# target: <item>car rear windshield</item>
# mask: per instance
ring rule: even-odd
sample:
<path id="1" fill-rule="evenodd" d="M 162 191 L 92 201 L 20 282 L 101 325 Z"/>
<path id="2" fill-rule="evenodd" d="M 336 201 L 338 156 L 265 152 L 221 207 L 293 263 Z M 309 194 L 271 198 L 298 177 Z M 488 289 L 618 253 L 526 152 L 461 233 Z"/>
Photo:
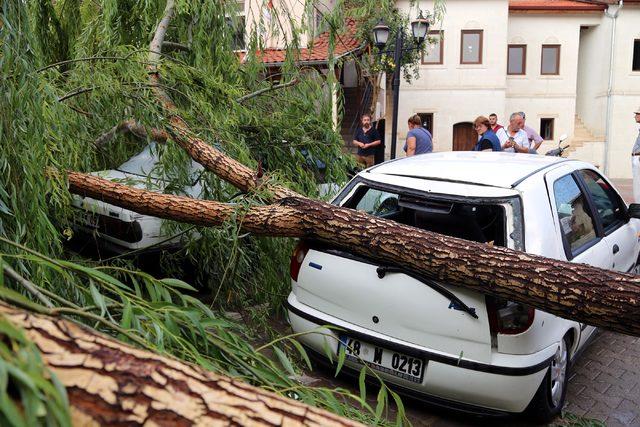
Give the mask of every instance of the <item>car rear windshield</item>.
<path id="1" fill-rule="evenodd" d="M 375 216 L 396 221 L 403 224 L 450 236 L 483 243 L 489 243 L 499 246 L 506 246 L 505 210 L 503 206 L 495 204 L 478 203 L 468 200 L 462 201 L 448 200 L 441 198 L 431 198 L 365 186 L 360 186 L 343 206 L 365 212 Z"/>

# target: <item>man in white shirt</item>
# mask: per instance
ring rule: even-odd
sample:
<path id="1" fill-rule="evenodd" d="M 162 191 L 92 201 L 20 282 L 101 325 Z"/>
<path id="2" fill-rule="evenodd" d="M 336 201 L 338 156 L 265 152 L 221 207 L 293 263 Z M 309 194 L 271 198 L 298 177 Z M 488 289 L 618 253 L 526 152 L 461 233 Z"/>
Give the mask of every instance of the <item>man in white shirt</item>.
<path id="1" fill-rule="evenodd" d="M 510 115 L 509 125 L 505 128 L 501 129 L 495 134 L 498 136 L 504 152 L 529 153 L 530 148 L 532 148 L 526 133 L 522 128 L 524 121 L 522 117 L 519 113 L 514 113 Z"/>

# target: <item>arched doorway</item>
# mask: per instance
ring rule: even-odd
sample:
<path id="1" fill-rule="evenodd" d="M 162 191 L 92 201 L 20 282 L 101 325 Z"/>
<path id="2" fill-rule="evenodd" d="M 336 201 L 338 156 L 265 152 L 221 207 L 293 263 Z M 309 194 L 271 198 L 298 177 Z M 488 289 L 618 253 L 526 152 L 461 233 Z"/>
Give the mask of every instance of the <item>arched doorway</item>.
<path id="1" fill-rule="evenodd" d="M 473 127 L 473 123 L 467 122 L 463 122 L 453 125 L 453 151 L 469 151 L 473 149 L 478 139 L 478 135 Z"/>

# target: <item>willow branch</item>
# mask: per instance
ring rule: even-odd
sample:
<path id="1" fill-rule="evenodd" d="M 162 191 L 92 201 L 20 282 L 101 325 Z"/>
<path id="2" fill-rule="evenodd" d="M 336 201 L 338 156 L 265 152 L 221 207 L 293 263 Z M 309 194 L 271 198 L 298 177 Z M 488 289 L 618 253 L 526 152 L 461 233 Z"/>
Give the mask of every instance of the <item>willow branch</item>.
<path id="1" fill-rule="evenodd" d="M 5 276 L 6 275 L 18 283 L 31 294 L 43 303 L 46 307 L 50 308 L 54 307 L 50 299 L 45 296 L 38 288 L 39 287 L 28 280 L 18 273 L 5 263 L 3 263 L 3 268 Z"/>
<path id="2" fill-rule="evenodd" d="M 162 87 L 160 83 L 160 75 L 158 69 L 159 60 L 162 55 L 161 49 L 167 29 L 174 12 L 174 0 L 168 0 L 165 9 L 163 16 L 158 25 L 149 49 L 150 51 L 147 69 L 149 73 L 150 85 L 160 105 L 170 116 L 170 127 L 169 132 L 174 140 L 197 162 L 203 165 L 207 169 L 244 192 L 256 191 L 262 184 L 262 180 L 260 174 L 211 146 L 195 136 L 188 125 L 177 113 L 177 107 L 169 95 Z M 273 186 L 268 189 L 273 193 L 273 199 L 296 196 L 300 195 L 282 186 Z"/>
<path id="3" fill-rule="evenodd" d="M 134 54 L 140 50 L 131 52 L 123 57 L 115 56 L 102 56 L 86 57 L 67 60 L 58 62 L 40 68 L 35 72 L 42 72 L 49 69 L 68 64 L 80 62 L 89 62 L 101 60 L 127 60 Z"/>
<path id="4" fill-rule="evenodd" d="M 289 87 L 296 85 L 299 81 L 296 77 L 288 82 L 275 85 L 265 88 L 263 88 L 249 94 L 243 96 L 237 99 L 237 103 L 242 103 L 247 100 L 261 95 L 267 92 Z"/>
<path id="5" fill-rule="evenodd" d="M 95 85 L 94 87 L 80 88 L 67 93 L 61 97 L 56 101 L 61 102 L 62 102 L 78 95 L 92 91 L 97 88 Z"/>
<path id="6" fill-rule="evenodd" d="M 162 43 L 162 47 L 168 51 L 177 51 L 175 50 L 190 52 L 192 48 L 188 45 L 180 43 L 166 41 Z"/>
<path id="7" fill-rule="evenodd" d="M 121 122 L 116 125 L 108 131 L 99 136 L 94 142 L 94 146 L 97 148 L 102 148 L 114 139 L 118 134 L 129 133 L 141 139 L 146 139 L 148 136 L 152 140 L 162 143 L 165 143 L 169 136 L 167 132 L 163 130 L 154 128 L 151 129 L 151 136 L 149 134 L 144 126 L 132 119 L 128 119 Z"/>

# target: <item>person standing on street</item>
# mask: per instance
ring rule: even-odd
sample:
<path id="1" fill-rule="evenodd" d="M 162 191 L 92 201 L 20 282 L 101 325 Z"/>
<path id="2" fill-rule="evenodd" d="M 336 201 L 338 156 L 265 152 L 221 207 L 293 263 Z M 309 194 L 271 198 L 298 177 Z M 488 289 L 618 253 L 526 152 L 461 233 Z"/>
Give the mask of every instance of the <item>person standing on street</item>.
<path id="1" fill-rule="evenodd" d="M 500 141 L 503 151 L 521 153 L 529 153 L 530 147 L 526 132 L 521 127 L 523 123 L 522 116 L 518 113 L 513 113 L 510 117 L 509 125 L 505 128 L 499 130 L 496 134 Z"/>
<path id="2" fill-rule="evenodd" d="M 432 134 L 422 126 L 422 120 L 419 115 L 415 114 L 408 119 L 409 132 L 407 134 L 406 141 L 403 149 L 406 153 L 407 157 L 419 154 L 429 153 L 433 151 Z"/>
<path id="3" fill-rule="evenodd" d="M 521 128 L 525 131 L 527 135 L 527 139 L 529 140 L 530 152 L 535 154 L 542 143 L 543 139 L 535 130 L 526 124 L 526 116 L 524 112 L 518 112 L 522 117 L 522 124 Z"/>
<path id="4" fill-rule="evenodd" d="M 634 200 L 636 203 L 640 202 L 640 129 L 632 150 L 632 161 L 633 183 L 633 190 Z M 640 107 L 634 112 L 635 116 L 635 120 L 636 124 L 640 124 Z"/>
<path id="5" fill-rule="evenodd" d="M 490 120 L 483 116 L 478 116 L 474 122 L 474 127 L 480 138 L 472 151 L 502 151 L 501 143 L 495 133 L 491 129 Z"/>
<path id="6" fill-rule="evenodd" d="M 356 132 L 353 143 L 358 149 L 356 158 L 359 163 L 368 168 L 374 165 L 375 161 L 375 151 L 377 146 L 381 144 L 381 139 L 377 130 L 371 125 L 371 115 L 367 114 L 363 114 L 361 118 L 361 126 Z"/>
<path id="7" fill-rule="evenodd" d="M 492 112 L 489 116 L 490 128 L 494 133 L 497 133 L 501 128 L 502 130 L 503 126 L 497 123 L 498 119 L 497 114 Z"/>

